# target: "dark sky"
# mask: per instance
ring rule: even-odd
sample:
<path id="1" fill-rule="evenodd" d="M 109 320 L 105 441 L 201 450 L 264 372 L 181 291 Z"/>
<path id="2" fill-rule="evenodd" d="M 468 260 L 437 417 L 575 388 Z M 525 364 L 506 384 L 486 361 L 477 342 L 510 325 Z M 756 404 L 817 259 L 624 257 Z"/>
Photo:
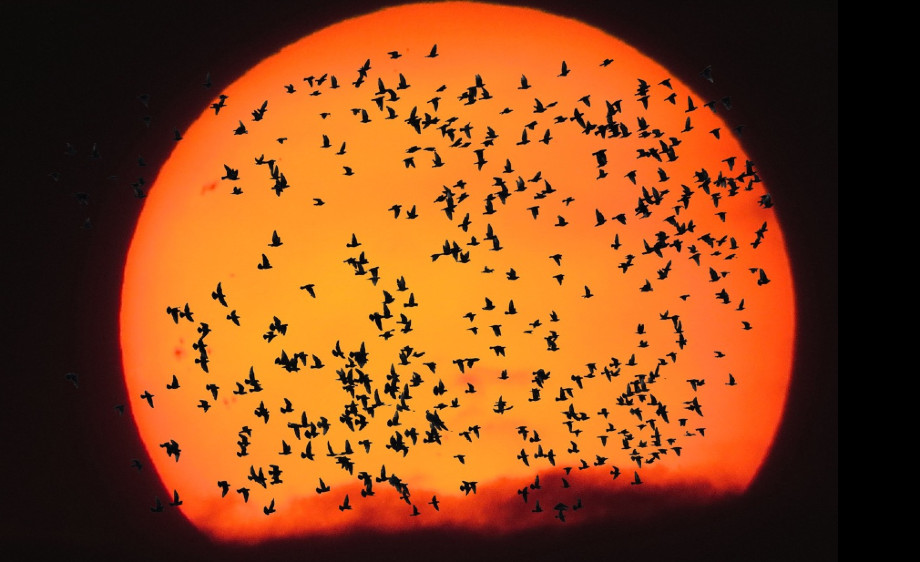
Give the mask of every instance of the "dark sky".
<path id="1" fill-rule="evenodd" d="M 837 5 L 836 1 L 699 1 L 527 3 L 603 27 L 658 60 L 702 94 L 732 95 L 734 122 L 746 124 L 742 141 L 772 192 L 789 247 L 796 282 L 798 326 L 796 358 L 786 417 L 767 463 L 747 496 L 704 509 L 685 509 L 660 519 L 611 528 L 603 523 L 563 534 L 526 534 L 492 541 L 456 534 L 414 536 L 408 551 L 405 537 L 370 537 L 347 543 L 330 539 L 235 551 L 211 545 L 177 515 L 153 516 L 146 508 L 160 489 L 129 418 L 115 415 L 113 405 L 125 402 L 117 340 L 117 313 L 121 269 L 140 206 L 126 183 L 137 175 L 136 154 L 146 157 L 148 181 L 171 147 L 172 129 L 186 127 L 220 89 L 271 52 L 314 30 L 385 3 L 342 1 L 262 2 L 148 2 L 142 3 L 30 2 L 4 9 L 3 63 L 5 204 L 4 309 L 8 330 L 2 395 L 4 495 L 0 544 L 31 558 L 49 554 L 116 556 L 126 559 L 248 559 L 309 553 L 341 559 L 382 554 L 383 559 L 412 558 L 430 548 L 472 559 L 574 559 L 602 554 L 606 560 L 640 556 L 650 560 L 821 560 L 837 558 Z M 710 64 L 717 83 L 706 85 L 696 73 Z M 80 373 L 79 390 L 63 379 L 68 370 Z M 149 466 L 140 474 L 127 465 L 134 456 Z M 89 161 L 88 148 L 97 141 L 103 158 Z M 72 195 L 87 192 L 92 204 L 82 208 Z M 209 92 L 199 85 L 209 70 L 215 85 Z M 76 158 L 63 155 L 68 141 L 81 151 Z M 152 96 L 149 111 L 136 100 L 141 92 Z M 79 228 L 87 216 L 95 226 L 87 232 Z M 63 175 L 58 183 L 47 176 L 53 170 Z M 150 129 L 140 118 L 150 113 Z"/>

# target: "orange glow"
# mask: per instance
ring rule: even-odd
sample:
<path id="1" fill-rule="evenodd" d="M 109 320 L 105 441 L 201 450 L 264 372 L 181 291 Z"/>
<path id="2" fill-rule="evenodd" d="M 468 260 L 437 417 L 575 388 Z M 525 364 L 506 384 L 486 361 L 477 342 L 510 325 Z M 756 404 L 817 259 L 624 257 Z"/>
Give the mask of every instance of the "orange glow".
<path id="1" fill-rule="evenodd" d="M 652 60 L 594 27 L 533 10 L 464 2 L 402 6 L 351 19 L 310 35 L 262 62 L 221 93 L 228 97 L 217 115 L 210 107 L 186 131 L 148 193 L 125 266 L 121 318 L 123 364 L 135 421 L 165 486 L 183 495 L 182 511 L 199 529 L 221 540 L 249 541 L 368 527 L 398 530 L 420 526 L 456 525 L 491 532 L 559 522 L 555 505 L 564 503 L 567 522 L 612 514 L 621 502 L 669 491 L 708 497 L 745 490 L 768 451 L 782 412 L 791 367 L 794 324 L 792 279 L 783 239 L 759 176 L 720 113 Z M 280 483 L 261 485 L 247 478 L 251 468 L 270 479 L 271 464 L 280 468 Z M 443 423 L 439 443 L 425 442 L 435 411 Z M 377 480 L 382 468 L 408 486 L 408 494 Z M 303 414 L 313 424 L 328 420 L 328 431 L 299 428 Z M 397 431 L 409 449 L 406 455 L 387 445 Z M 364 498 L 360 472 L 370 474 L 374 494 Z M 182 448 L 178 461 L 160 445 L 172 439 Z M 289 371 L 275 359 L 304 352 Z M 245 456 L 239 456 L 242 427 L 251 428 Z M 163 313 L 188 304 L 193 319 Z M 350 395 L 339 372 L 359 379 Z M 220 282 L 227 307 L 211 297 Z M 270 412 L 266 422 L 254 413 L 260 403 Z M 207 372 L 200 365 L 202 338 L 206 346 Z M 350 404 L 353 429 L 341 420 Z M 250 367 L 263 390 L 253 393 Z M 400 379 L 388 394 L 388 374 Z M 301 458 L 309 442 L 315 459 Z M 139 395 L 153 393 L 153 409 Z M 288 187 L 275 193 L 282 173 Z M 320 479 L 332 490 L 318 495 Z M 271 329 L 276 316 L 287 330 Z M 267 100 L 261 120 L 252 115 Z M 222 498 L 218 480 L 231 486 Z M 538 371 L 549 374 L 538 389 Z M 237 490 L 250 489 L 248 504 Z M 487 162 L 479 170 L 476 149 Z M 180 387 L 166 389 L 175 374 Z M 234 309 L 240 326 L 226 318 Z M 703 415 L 689 409 L 695 399 Z"/>

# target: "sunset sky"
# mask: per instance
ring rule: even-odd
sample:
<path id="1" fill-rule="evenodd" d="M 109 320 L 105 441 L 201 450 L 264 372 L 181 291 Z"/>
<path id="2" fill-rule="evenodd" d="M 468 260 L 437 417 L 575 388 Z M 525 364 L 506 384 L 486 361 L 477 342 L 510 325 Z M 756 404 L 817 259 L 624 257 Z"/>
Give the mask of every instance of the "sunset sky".
<path id="1" fill-rule="evenodd" d="M 174 127 L 184 131 L 221 88 L 269 53 L 324 25 L 367 9 L 346 4 L 308 8 L 285 2 L 272 17 L 253 5 L 223 4 L 149 14 L 144 10 L 80 10 L 56 5 L 21 11 L 21 32 L 7 49 L 22 84 L 11 128 L 22 136 L 13 164 L 15 248 L 8 279 L 14 316 L 11 373 L 18 373 L 4 397 L 11 452 L 2 466 L 13 485 L 8 523 L 0 536 L 24 549 L 124 553 L 135 552 L 234 556 L 240 552 L 212 547 L 175 513 L 150 514 L 153 496 L 165 497 L 128 415 L 118 416 L 115 404 L 138 405 L 122 386 L 116 329 L 121 268 L 140 205 L 129 184 L 143 174 L 148 182 L 171 149 Z M 679 79 L 702 91 L 708 86 L 697 73 L 712 64 L 717 95 L 732 95 L 732 121 L 746 124 L 742 141 L 774 196 L 790 254 L 797 293 L 798 346 L 786 418 L 779 430 L 777 445 L 747 496 L 713 508 L 676 508 L 670 515 L 633 523 L 629 539 L 600 532 L 602 521 L 567 535 L 519 535 L 503 539 L 476 539 L 466 534 L 418 535 L 418 544 L 435 545 L 462 541 L 489 553 L 544 552 L 566 548 L 585 554 L 618 550 L 638 554 L 650 543 L 675 554 L 693 542 L 703 545 L 699 560 L 755 547 L 781 555 L 836 551 L 837 374 L 836 13 L 832 10 L 777 9 L 773 3 L 740 7 L 715 1 L 705 14 L 675 5 L 656 14 L 634 8 L 609 8 L 603 14 L 575 6 L 565 13 L 613 33 L 665 64 Z M 367 555 L 379 548 L 400 549 L 400 537 L 368 538 L 362 552 Z M 342 550 L 333 538 L 311 543 L 321 554 Z M 63 377 L 69 371 L 80 373 L 78 390 Z M 210 71 L 215 90 L 206 93 L 200 84 Z M 69 161 L 64 153 L 69 142 L 80 152 Z M 86 192 L 90 204 L 82 206 L 73 193 Z M 134 457 L 146 465 L 140 473 L 129 465 Z M 98 143 L 100 159 L 89 158 L 92 143 Z M 302 545 L 270 546 L 277 554 Z M 149 108 L 137 98 L 149 92 Z M 137 167 L 138 154 L 144 157 L 146 169 Z M 94 228 L 80 229 L 88 216 Z M 47 176 L 60 170 L 60 182 Z"/>

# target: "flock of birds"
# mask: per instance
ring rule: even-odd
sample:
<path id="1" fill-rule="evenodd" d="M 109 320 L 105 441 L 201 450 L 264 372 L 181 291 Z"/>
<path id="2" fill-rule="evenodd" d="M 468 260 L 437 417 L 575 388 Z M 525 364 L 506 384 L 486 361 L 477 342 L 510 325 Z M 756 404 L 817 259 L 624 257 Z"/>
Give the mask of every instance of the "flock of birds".
<path id="1" fill-rule="evenodd" d="M 595 208 L 592 226 L 659 220 L 660 228 L 652 240 L 613 235 L 609 245 L 620 259 L 617 268 L 624 276 L 639 262 L 656 262 L 657 280 L 636 284 L 641 294 L 666 281 L 679 260 L 688 261 L 716 286 L 724 279 L 735 252 L 756 250 L 766 238 L 767 222 L 754 232 L 702 233 L 686 216 L 692 203 L 726 221 L 723 200 L 741 196 L 762 207 L 772 206 L 752 162 L 728 157 L 717 175 L 702 168 L 691 178 L 671 178 L 668 165 L 680 157 L 683 139 L 694 130 L 693 111 L 732 107 L 728 97 L 698 105 L 691 96 L 680 99 L 667 78 L 653 85 L 637 77 L 634 91 L 612 101 L 586 95 L 569 105 L 535 97 L 532 108 L 506 107 L 479 74 L 463 89 L 436 88 L 424 104 L 400 105 L 413 79 L 401 73 L 391 84 L 373 74 L 369 58 L 345 81 L 331 74 L 307 76 L 299 83 L 277 84 L 278 96 L 299 95 L 325 100 L 344 87 L 366 92 L 368 105 L 350 109 L 350 117 L 364 125 L 386 120 L 402 123 L 419 138 L 394 165 L 404 170 L 424 166 L 442 168 L 452 150 L 451 166 L 491 176 L 492 184 L 481 190 L 481 176 L 439 187 L 432 200 L 398 204 L 379 210 L 397 220 L 423 220 L 434 215 L 459 229 L 463 238 L 435 242 L 433 252 L 418 259 L 482 266 L 481 274 L 518 281 L 521 270 L 495 271 L 483 258 L 493 252 L 513 252 L 489 219 L 507 211 L 509 200 L 528 199 L 522 210 L 535 221 L 554 215 L 546 226 L 561 229 L 575 221 L 562 211 L 577 199 L 578 191 L 557 189 L 539 170 L 521 176 L 501 147 L 558 143 L 563 134 L 581 134 L 611 146 L 591 153 L 598 181 L 617 181 L 618 188 L 635 190 L 635 208 L 612 215 Z M 379 294 L 378 307 L 367 314 L 367 325 L 379 338 L 403 342 L 394 358 L 372 352 L 373 342 L 334 346 L 328 353 L 286 350 L 278 343 L 291 341 L 283 314 L 271 315 L 261 339 L 280 348 L 272 366 L 250 366 L 246 375 L 232 378 L 226 364 L 215 370 L 207 338 L 216 330 L 232 330 L 251 320 L 237 310 L 227 283 L 216 279 L 209 298 L 226 310 L 218 322 L 195 313 L 192 302 L 165 303 L 169 321 L 194 325 L 198 338 L 191 344 L 195 366 L 208 380 L 205 385 L 167 375 L 163 391 L 152 388 L 135 397 L 141 408 L 156 408 L 159 394 L 193 385 L 204 389 L 197 405 L 204 416 L 215 406 L 244 409 L 252 420 L 236 431 L 237 448 L 228 454 L 242 460 L 249 456 L 262 426 L 281 425 L 287 436 L 270 446 L 279 459 L 213 482 L 215 496 L 238 496 L 248 504 L 253 491 L 283 485 L 290 466 L 326 456 L 358 483 L 362 499 L 392 487 L 412 517 L 441 509 L 442 497 L 413 493 L 410 482 L 385 465 L 368 466 L 363 456 L 382 447 L 397 459 L 409 457 L 417 448 L 474 443 L 492 429 L 489 421 L 457 428 L 450 413 L 482 390 L 460 378 L 476 371 L 483 357 L 504 357 L 508 351 L 501 338 L 521 311 L 512 299 L 499 303 L 482 294 L 481 306 L 463 316 L 466 331 L 494 336 L 481 355 L 456 357 L 448 363 L 434 361 L 413 343 L 413 310 L 432 305 L 417 299 L 412 281 L 385 269 L 386 256 L 368 256 L 357 232 L 340 244 L 349 254 L 344 264 L 329 264 L 370 281 L 366 288 Z M 612 480 L 624 475 L 631 485 L 642 485 L 642 468 L 680 455 L 690 437 L 703 438 L 705 404 L 697 393 L 705 384 L 739 385 L 732 373 L 717 382 L 700 376 L 686 380 L 688 395 L 681 403 L 665 403 L 654 395 L 663 373 L 688 343 L 680 314 L 660 310 L 656 318 L 676 335 L 652 365 L 637 359 L 636 354 L 590 363 L 568 375 L 535 368 L 526 396 L 502 392 L 489 398 L 490 416 L 503 417 L 521 404 L 551 401 L 559 405 L 557 419 L 538 421 L 564 425 L 569 443 L 548 443 L 531 424 L 514 429 L 521 448 L 506 452 L 534 474 L 517 492 L 523 506 L 533 513 L 548 513 L 563 522 L 591 499 L 587 497 L 541 506 L 540 491 L 547 486 L 570 488 L 578 471 L 604 471 Z M 298 395 L 287 396 L 278 404 L 259 398 L 272 381 L 268 368 L 333 378 L 341 388 L 340 416 L 334 420 L 297 408 Z M 299 188 L 280 161 L 253 153 L 253 165 L 264 169 L 265 184 L 244 178 L 239 163 L 226 163 L 220 173 L 228 197 L 244 197 L 254 189 L 269 189 L 281 200 Z M 534 118 L 512 139 L 495 126 L 467 123 L 462 113 L 444 112 L 485 104 L 495 107 L 495 117 L 528 110 Z M 566 333 L 558 327 L 561 313 L 554 311 L 526 323 L 524 333 L 543 340 L 547 354 L 559 351 Z M 633 169 L 620 179 L 610 177 L 611 163 L 624 157 L 616 143 L 643 141 L 631 157 L 657 168 L 651 176 Z M 681 130 L 660 130 L 642 111 L 661 103 L 686 107 Z M 251 120 L 239 120 L 227 134 L 245 135 L 272 117 L 272 98 L 251 109 Z M 578 407 L 580 397 L 596 392 L 601 384 L 618 388 L 615 402 L 595 412 Z M 251 267 L 264 272 L 281 266 L 272 262 L 272 250 L 284 245 L 283 232 L 273 231 L 261 256 L 253 256 Z M 318 147 L 331 155 L 350 155 L 347 141 L 316 132 Z M 743 312 L 746 300 L 721 288 L 703 297 Z M 321 299 L 335 288 L 308 283 L 299 287 L 306 299 Z M 456 490 L 465 496 L 474 495 L 489 482 L 459 479 Z M 552 281 L 561 287 L 567 280 L 562 252 L 546 255 L 559 268 Z M 179 464 L 182 445 L 171 438 L 158 446 Z M 235 100 L 221 93 L 209 107 L 218 116 Z M 749 270 L 757 286 L 769 284 L 767 272 L 757 266 Z M 316 474 L 316 494 L 330 493 L 329 476 Z M 279 512 L 270 493 L 259 506 L 267 517 Z M 359 502 L 345 494 L 337 507 L 342 512 L 359 508 Z M 556 80 L 565 80 L 578 70 L 561 60 Z M 640 349 L 649 347 L 646 324 L 635 327 Z M 466 449 L 451 452 L 451 461 L 464 465 L 471 454 Z M 360 176 L 359 165 L 341 165 L 341 176 Z M 524 92 L 538 87 L 522 74 L 516 89 Z M 578 288 L 582 299 L 594 299 L 598 286 Z M 323 197 L 309 197 L 313 207 L 328 206 Z M 424 56 L 433 60 L 441 55 L 436 44 Z M 146 197 L 142 182 L 133 186 L 136 197 Z M 601 443 L 599 453 L 589 452 L 588 440 Z M 164 503 L 157 497 L 151 511 L 164 512 Z M 373 430 L 388 435 L 383 442 L 369 437 Z M 178 490 L 167 505 L 182 506 Z M 393 62 L 405 55 L 393 50 L 386 55 Z M 739 319 L 739 329 L 753 329 L 747 320 Z M 616 68 L 613 58 L 595 64 Z M 705 132 L 718 139 L 722 132 L 717 128 Z M 699 74 L 711 83 L 709 67 Z M 226 396 L 238 399 L 228 407 Z M 508 380 L 507 369 L 497 378 Z M 606 453 L 608 444 L 619 451 Z M 77 386 L 75 373 L 67 376 Z"/>

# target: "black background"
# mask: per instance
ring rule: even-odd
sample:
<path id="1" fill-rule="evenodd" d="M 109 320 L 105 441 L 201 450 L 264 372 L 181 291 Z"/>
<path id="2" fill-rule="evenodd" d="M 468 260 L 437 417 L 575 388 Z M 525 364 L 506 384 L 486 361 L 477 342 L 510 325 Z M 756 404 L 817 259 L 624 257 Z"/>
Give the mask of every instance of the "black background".
<path id="1" fill-rule="evenodd" d="M 774 197 L 793 263 L 796 286 L 798 327 L 794 373 L 785 416 L 773 450 L 748 495 L 707 508 L 687 508 L 651 521 L 486 538 L 459 533 L 299 541 L 236 550 L 211 544 L 175 513 L 150 514 L 154 494 L 164 497 L 128 415 L 118 417 L 113 405 L 127 402 L 121 378 L 116 326 L 122 266 L 140 205 L 128 185 L 142 174 L 149 181 L 172 147 L 172 129 L 184 129 L 222 87 L 270 53 L 316 29 L 387 4 L 349 1 L 263 2 L 174 2 L 121 3 L 25 2 L 3 8 L 3 144 L 4 256 L 2 264 L 5 358 L 2 376 L 2 491 L 0 546 L 26 558 L 101 556 L 128 559 L 270 559 L 276 557 L 352 559 L 574 559 L 601 555 L 604 559 L 693 560 L 821 560 L 837 558 L 837 320 L 837 3 L 833 1 L 697 1 L 527 3 L 604 28 L 656 59 L 704 96 L 733 96 L 730 122 L 745 124 L 743 142 Z M 697 73 L 711 64 L 716 83 L 709 85 Z M 79 390 L 63 378 L 69 370 L 80 374 Z M 140 474 L 128 465 L 135 456 L 148 466 Z M 89 193 L 89 206 L 78 205 L 74 192 Z M 92 143 L 97 141 L 102 159 L 88 158 Z M 149 110 L 136 99 L 141 93 L 151 94 Z M 75 157 L 63 155 L 68 141 L 79 151 Z M 208 71 L 215 87 L 200 87 Z M 145 170 L 136 165 L 138 153 L 148 161 Z M 88 216 L 95 227 L 80 228 Z"/>

